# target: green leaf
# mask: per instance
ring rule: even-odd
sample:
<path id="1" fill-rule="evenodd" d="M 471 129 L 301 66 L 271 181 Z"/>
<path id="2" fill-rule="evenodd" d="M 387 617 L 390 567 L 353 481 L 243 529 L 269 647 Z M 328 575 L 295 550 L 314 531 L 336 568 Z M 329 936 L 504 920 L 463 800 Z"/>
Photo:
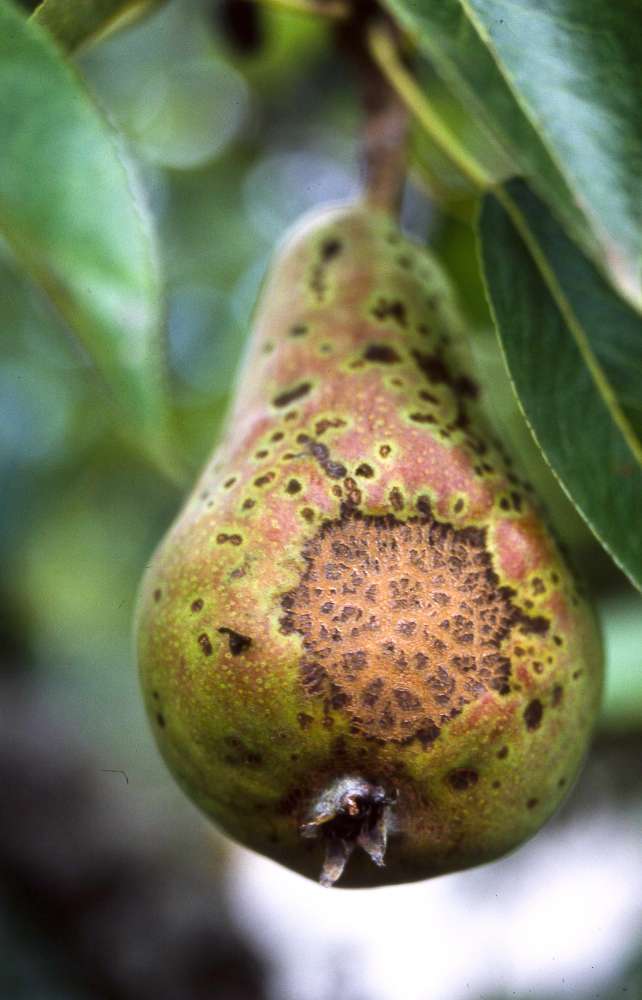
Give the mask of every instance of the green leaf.
<path id="1" fill-rule="evenodd" d="M 642 103 L 639 98 L 639 69 L 642 64 L 641 0 L 623 0 L 613 5 L 591 0 L 546 0 L 536 4 L 529 0 L 384 0 L 393 15 L 410 32 L 441 75 L 497 141 L 585 252 L 607 273 L 616 287 L 638 308 L 642 303 Z"/>
<path id="2" fill-rule="evenodd" d="M 495 185 L 515 175 L 518 171 L 515 164 L 505 156 L 504 152 L 465 105 L 454 96 L 453 92 L 429 66 L 426 60 L 420 57 L 415 59 L 413 68 L 417 85 L 421 90 L 422 107 L 426 106 L 425 94 L 429 94 L 430 110 L 438 119 L 442 127 L 452 133 L 468 156 L 477 166 L 486 186 Z M 444 148 L 438 145 L 429 131 L 422 127 L 422 122 L 415 117 L 412 138 L 413 165 L 424 179 L 432 197 L 444 204 L 468 197 L 475 197 L 478 191 L 471 179 L 458 170 Z"/>
<path id="3" fill-rule="evenodd" d="M 43 0 L 33 13 L 32 20 L 44 27 L 66 51 L 73 51 L 83 44 L 91 41 L 104 32 L 109 30 L 118 23 L 129 23 L 162 0 Z"/>
<path id="4" fill-rule="evenodd" d="M 611 595 L 598 604 L 606 656 L 605 688 L 600 717 L 600 729 L 614 732 L 639 731 L 642 727 L 642 599 L 639 593 L 631 591 Z"/>
<path id="5" fill-rule="evenodd" d="M 536 440 L 567 493 L 612 557 L 638 587 L 642 587 L 642 532 L 638 529 L 642 502 L 642 447 L 640 443 L 642 384 L 642 319 L 617 296 L 592 263 L 583 257 L 544 206 L 522 181 L 514 181 L 495 196 L 485 197 L 480 218 L 480 242 L 483 270 L 489 299 L 514 388 Z"/>
<path id="6" fill-rule="evenodd" d="M 171 451 L 170 414 L 160 335 L 162 315 L 158 261 L 151 224 L 134 192 L 132 176 L 112 135 L 74 73 L 42 29 L 27 22 L 7 0 L 0 0 L 0 147 L 4 152 L 0 176 L 0 231 L 19 264 L 45 294 L 89 354 L 109 392 L 128 435 L 171 475 L 175 471 Z"/>

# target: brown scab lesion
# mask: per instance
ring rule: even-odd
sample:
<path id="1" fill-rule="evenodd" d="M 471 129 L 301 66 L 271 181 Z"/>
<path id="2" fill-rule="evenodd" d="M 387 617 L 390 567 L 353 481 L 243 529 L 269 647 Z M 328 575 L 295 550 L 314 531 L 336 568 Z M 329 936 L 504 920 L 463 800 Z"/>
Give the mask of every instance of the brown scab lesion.
<path id="1" fill-rule="evenodd" d="M 523 715 L 526 726 L 529 731 L 533 731 L 539 728 L 541 724 L 543 716 L 543 707 L 541 701 L 538 699 L 533 699 L 525 708 Z"/>
<path id="2" fill-rule="evenodd" d="M 200 612 L 203 608 L 204 602 L 202 598 L 198 598 L 193 600 L 190 606 L 191 611 L 194 613 Z"/>
<path id="3" fill-rule="evenodd" d="M 213 647 L 209 637 L 207 633 L 201 633 L 197 638 L 198 644 L 203 654 L 208 657 L 213 654 Z"/>
<path id="4" fill-rule="evenodd" d="M 328 429 L 337 429 L 346 426 L 346 421 L 340 417 L 328 418 L 325 417 L 318 420 L 315 425 L 315 433 L 317 437 L 322 436 Z"/>
<path id="5" fill-rule="evenodd" d="M 287 406 L 291 403 L 306 396 L 312 390 L 312 383 L 305 381 L 295 386 L 283 391 L 273 398 L 272 405 L 277 408 L 283 408 Z"/>
<path id="6" fill-rule="evenodd" d="M 297 436 L 297 442 L 305 446 L 307 450 L 318 463 L 329 478 L 334 479 L 341 479 L 347 475 L 347 468 L 343 463 L 335 461 L 330 457 L 329 448 L 321 442 L 312 440 L 307 434 L 302 433 Z"/>
<path id="7" fill-rule="evenodd" d="M 241 545 L 243 540 L 241 534 L 233 533 L 229 534 L 221 531 L 216 537 L 216 543 L 220 545 L 229 543 L 234 546 L 238 546 Z"/>
<path id="8" fill-rule="evenodd" d="M 472 768 L 463 767 L 452 770 L 447 776 L 447 782 L 454 791 L 464 791 L 476 785 L 479 778 L 478 772 Z"/>
<path id="9" fill-rule="evenodd" d="M 267 485 L 272 482 L 275 478 L 275 473 L 272 471 L 268 471 L 270 472 L 265 473 L 258 477 L 254 481 L 254 485 L 259 488 Z"/>
<path id="10" fill-rule="evenodd" d="M 335 237 L 327 237 L 321 245 L 321 258 L 326 264 L 341 253 L 342 247 L 340 240 Z"/>
<path id="11" fill-rule="evenodd" d="M 324 299 L 327 288 L 326 272 L 329 264 L 342 252 L 343 246 L 340 240 L 333 236 L 327 236 L 321 244 L 318 261 L 313 266 L 310 279 L 310 288 L 315 294 L 319 302 Z"/>
<path id="12" fill-rule="evenodd" d="M 227 636 L 230 653 L 234 656 L 238 656 L 245 651 L 251 646 L 252 642 L 251 638 L 238 632 L 235 630 L 225 626 L 221 626 L 217 630 L 219 634 Z"/>
<path id="13" fill-rule="evenodd" d="M 395 486 L 390 490 L 389 499 L 392 509 L 396 511 L 402 510 L 404 506 L 404 499 L 400 489 Z"/>
<path id="14" fill-rule="evenodd" d="M 388 299 L 384 297 L 380 297 L 374 306 L 371 311 L 374 318 L 380 321 L 391 319 L 398 325 L 404 329 L 407 325 L 407 311 L 404 302 L 399 299 Z"/>
<path id="15" fill-rule="evenodd" d="M 380 364 L 394 364 L 398 363 L 402 360 L 400 355 L 394 348 L 387 344 L 377 343 L 370 343 L 363 354 L 364 360 Z"/>
<path id="16" fill-rule="evenodd" d="M 370 464 L 366 463 L 361 463 L 355 470 L 355 475 L 363 478 L 370 479 L 374 477 L 375 473 L 373 468 Z"/>
<path id="17" fill-rule="evenodd" d="M 538 623 L 513 602 L 515 592 L 501 584 L 493 569 L 484 529 L 458 528 L 433 518 L 428 498 L 418 498 L 419 514 L 400 521 L 395 515 L 366 515 L 344 504 L 339 520 L 326 520 L 303 548 L 305 568 L 297 587 L 282 596 L 281 632 L 302 636 L 301 679 L 305 691 L 336 707 L 341 693 L 341 711 L 348 715 L 354 729 L 380 741 L 417 739 L 423 747 L 431 747 L 443 728 L 467 706 L 489 692 L 501 698 L 511 691 L 511 663 L 501 646 L 514 629 L 538 631 Z"/>

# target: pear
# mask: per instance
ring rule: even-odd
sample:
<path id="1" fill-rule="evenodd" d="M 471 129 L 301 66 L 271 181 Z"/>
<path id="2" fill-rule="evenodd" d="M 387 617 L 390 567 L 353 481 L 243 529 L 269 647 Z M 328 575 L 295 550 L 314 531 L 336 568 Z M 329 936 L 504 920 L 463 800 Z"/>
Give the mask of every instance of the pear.
<path id="1" fill-rule="evenodd" d="M 236 841 L 322 883 L 361 887 L 423 879 L 493 860 L 529 838 L 553 814 L 577 775 L 597 712 L 601 682 L 601 649 L 594 619 L 531 493 L 502 446 L 486 429 L 479 407 L 479 387 L 470 373 L 463 328 L 445 278 L 429 252 L 405 239 L 387 213 L 360 204 L 320 209 L 297 226 L 276 256 L 257 307 L 250 343 L 222 439 L 144 576 L 137 615 L 137 644 L 143 690 L 158 745 L 169 767 L 189 796 Z"/>

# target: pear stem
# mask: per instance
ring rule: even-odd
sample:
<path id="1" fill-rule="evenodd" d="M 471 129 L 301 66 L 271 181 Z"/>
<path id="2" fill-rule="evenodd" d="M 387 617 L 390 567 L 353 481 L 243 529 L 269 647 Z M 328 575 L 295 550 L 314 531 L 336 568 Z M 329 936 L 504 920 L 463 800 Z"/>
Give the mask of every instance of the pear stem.
<path id="1" fill-rule="evenodd" d="M 364 118 L 360 139 L 360 156 L 365 200 L 368 205 L 398 216 L 407 170 L 407 139 L 409 115 L 405 104 L 370 52 L 368 42 L 371 25 L 383 21 L 380 12 L 364 14 L 359 7 L 351 19 L 338 25 L 335 30 L 338 47 L 343 50 L 353 67 L 359 80 Z M 393 44 L 397 43 L 399 35 L 391 21 L 386 18 L 384 24 Z"/>

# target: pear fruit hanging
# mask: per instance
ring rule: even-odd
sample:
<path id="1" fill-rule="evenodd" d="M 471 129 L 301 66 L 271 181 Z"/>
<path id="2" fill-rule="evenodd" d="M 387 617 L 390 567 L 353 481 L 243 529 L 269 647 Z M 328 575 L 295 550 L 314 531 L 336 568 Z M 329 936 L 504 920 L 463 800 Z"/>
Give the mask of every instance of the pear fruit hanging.
<path id="1" fill-rule="evenodd" d="M 161 753 L 187 794 L 236 841 L 326 885 L 373 886 L 428 878 L 496 859 L 531 836 L 553 814 L 578 772 L 598 706 L 602 656 L 594 620 L 531 494 L 502 445 L 484 425 L 459 318 L 444 276 L 430 253 L 403 237 L 389 213 L 358 204 L 318 211 L 298 225 L 275 257 L 256 311 L 250 343 L 222 438 L 146 573 L 139 602 L 137 629 L 139 664 L 147 706 Z"/>

